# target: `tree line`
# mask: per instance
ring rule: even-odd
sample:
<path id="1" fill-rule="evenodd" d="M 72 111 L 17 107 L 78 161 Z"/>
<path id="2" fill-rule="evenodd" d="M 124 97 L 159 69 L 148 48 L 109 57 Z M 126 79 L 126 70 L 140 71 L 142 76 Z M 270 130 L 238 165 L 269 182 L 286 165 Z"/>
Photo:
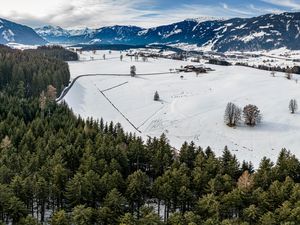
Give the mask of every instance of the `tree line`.
<path id="1" fill-rule="evenodd" d="M 39 53 L 40 50 L 22 51 L 9 48 L 4 46 L 0 46 L 0 90 L 4 91 L 8 94 L 13 95 L 17 95 L 21 98 L 38 97 L 42 91 L 46 90 L 49 85 L 51 85 L 56 88 L 58 95 L 62 91 L 65 86 L 68 85 L 70 78 L 69 68 L 67 63 L 57 59 L 47 57 Z"/>
<path id="2" fill-rule="evenodd" d="M 56 45 L 52 45 L 48 46 L 40 46 L 36 49 L 29 49 L 24 51 L 42 55 L 51 58 L 58 59 L 64 61 L 75 61 L 79 60 L 79 58 L 78 54 L 74 51 L 72 51 L 68 50 L 61 46 Z"/>
<path id="3" fill-rule="evenodd" d="M 271 71 L 275 72 L 275 71 L 279 72 L 283 72 L 291 74 L 300 74 L 300 66 L 296 66 L 290 67 L 289 66 L 285 67 L 275 66 L 259 65 L 250 65 L 247 63 L 242 62 L 238 62 L 234 65 L 249 67 L 258 69 L 263 70 Z"/>

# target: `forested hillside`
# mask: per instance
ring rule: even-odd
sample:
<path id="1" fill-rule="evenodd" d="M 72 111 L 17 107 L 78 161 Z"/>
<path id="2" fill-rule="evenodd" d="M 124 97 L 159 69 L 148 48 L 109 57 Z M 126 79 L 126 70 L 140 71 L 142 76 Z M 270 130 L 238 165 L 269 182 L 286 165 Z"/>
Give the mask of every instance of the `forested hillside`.
<path id="1" fill-rule="evenodd" d="M 30 49 L 25 51 L 28 52 L 40 54 L 47 57 L 61 60 L 66 61 L 77 61 L 78 59 L 78 54 L 69 50 L 66 49 L 60 46 L 55 45 L 52 45 L 48 46 L 40 46 L 36 49 Z"/>
<path id="2" fill-rule="evenodd" d="M 39 96 L 41 92 L 46 90 L 49 85 L 51 85 L 56 88 L 56 92 L 59 94 L 65 86 L 69 83 L 70 77 L 69 69 L 67 63 L 60 60 L 48 57 L 40 54 L 39 51 L 34 50 L 31 52 L 23 52 L 19 50 L 14 50 L 0 45 L 0 90 L 5 90 L 9 94 L 14 94 L 18 93 L 19 97 L 26 97 Z"/>
<path id="3" fill-rule="evenodd" d="M 222 157 L 217 157 L 211 148 L 203 149 L 192 144 L 184 143 L 178 153 L 172 149 L 164 135 L 159 138 L 148 139 L 144 144 L 141 138 L 124 132 L 120 124 L 107 123 L 99 120 L 77 118 L 65 104 L 56 104 L 50 87 L 41 95 L 43 88 L 38 89 L 30 83 L 31 79 L 23 81 L 31 87 L 32 95 L 23 95 L 20 86 L 15 93 L 11 91 L 20 85 L 24 75 L 16 70 L 14 78 L 5 83 L 1 83 L 0 107 L 0 221 L 4 224 L 15 224 L 26 225 L 39 224 L 64 225 L 100 224 L 147 225 L 186 225 L 203 224 L 207 225 L 300 224 L 300 161 L 287 151 L 283 149 L 274 165 L 268 158 L 262 159 L 260 166 L 255 172 L 251 164 L 246 162 L 239 163 L 225 146 Z M 30 54 L 6 49 L 1 51 L 1 55 L 7 64 L 12 60 L 11 65 L 19 65 L 12 56 L 17 56 L 20 61 L 28 63 L 27 67 L 32 68 L 26 74 L 43 72 L 52 70 L 52 61 L 64 67 L 63 62 L 42 57 L 44 63 L 48 61 L 42 68 L 40 61 Z M 48 73 L 47 81 L 53 79 L 54 73 Z M 26 59 L 34 60 L 31 65 Z M 157 211 L 161 212 L 159 217 Z"/>

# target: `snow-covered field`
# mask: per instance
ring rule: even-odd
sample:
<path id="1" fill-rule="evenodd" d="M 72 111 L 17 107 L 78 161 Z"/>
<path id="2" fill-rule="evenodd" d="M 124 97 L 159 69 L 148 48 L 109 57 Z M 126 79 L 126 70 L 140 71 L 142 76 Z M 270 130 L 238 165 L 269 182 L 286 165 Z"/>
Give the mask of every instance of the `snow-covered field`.
<path id="1" fill-rule="evenodd" d="M 300 103 L 300 82 L 296 83 L 295 80 L 287 80 L 282 73 L 276 73 L 276 77 L 271 77 L 270 72 L 237 66 L 227 67 L 211 65 L 205 65 L 214 69 L 215 71 L 197 76 L 195 73 L 152 75 L 140 75 L 134 78 L 127 76 L 105 76 L 83 77 L 78 79 L 64 99 L 75 112 L 83 117 L 102 118 L 107 121 L 120 122 L 126 131 L 137 132 L 134 128 L 121 114 L 128 118 L 141 133 L 136 133 L 146 138 L 149 136 L 159 136 L 164 132 L 174 147 L 179 148 L 184 141 L 193 141 L 198 145 L 204 148 L 210 146 L 219 156 L 226 145 L 241 160 L 251 160 L 256 167 L 264 155 L 275 161 L 280 150 L 285 147 L 290 150 L 300 158 L 300 112 L 293 115 L 289 113 L 288 106 L 290 98 L 296 98 Z M 164 72 L 168 73 L 170 69 L 179 68 L 191 63 L 164 59 L 151 59 L 147 62 L 137 62 L 124 55 L 124 60 L 120 62 L 120 52 L 97 51 L 95 55 L 90 52 L 84 52 L 81 56 L 82 61 L 69 63 L 71 73 L 73 78 L 79 75 L 92 73 L 103 74 L 129 74 L 130 65 L 135 65 L 138 73 L 157 73 Z M 242 124 L 235 128 L 228 128 L 223 121 L 225 108 L 228 102 L 233 102 L 243 108 L 247 104 L 254 104 L 258 106 L 263 115 L 262 123 L 256 127 L 248 127 Z M 161 101 L 157 102 L 153 101 L 154 91 L 159 93 Z M 107 60 L 101 60 L 104 53 Z M 111 103 L 120 110 L 120 113 L 114 108 Z M 88 61 L 92 55 L 95 60 Z M 108 90 L 114 86 L 118 87 Z M 110 103 L 105 96 L 112 102 Z M 182 74 L 184 78 L 180 78 Z"/>
<path id="2" fill-rule="evenodd" d="M 233 63 L 239 62 L 246 63 L 251 66 L 255 66 L 264 65 L 270 67 L 280 67 L 282 68 L 298 66 L 300 65 L 300 52 L 298 51 L 281 51 L 283 52 L 275 51 L 262 51 L 260 52 L 253 52 L 243 53 L 244 55 L 247 54 L 249 55 L 254 54 L 258 56 L 256 57 L 247 57 L 240 59 L 226 59 L 229 61 Z M 231 52 L 233 53 L 228 53 L 232 55 L 236 54 L 241 55 L 241 53 L 237 53 Z"/>

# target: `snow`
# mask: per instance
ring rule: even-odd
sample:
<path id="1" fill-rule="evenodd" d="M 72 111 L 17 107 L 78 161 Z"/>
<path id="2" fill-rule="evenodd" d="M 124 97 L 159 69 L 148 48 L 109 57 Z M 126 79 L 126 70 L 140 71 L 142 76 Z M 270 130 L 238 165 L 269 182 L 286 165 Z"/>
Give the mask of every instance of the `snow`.
<path id="1" fill-rule="evenodd" d="M 240 29 L 241 29 L 245 27 L 247 24 L 248 23 L 246 23 L 241 25 L 235 28 Z"/>
<path id="2" fill-rule="evenodd" d="M 298 31 L 297 35 L 295 36 L 296 40 L 299 36 L 300 32 L 300 28 L 298 24 L 295 25 Z"/>
<path id="3" fill-rule="evenodd" d="M 279 36 L 282 34 L 277 30 L 270 30 L 271 33 L 275 33 L 278 37 Z"/>
<path id="4" fill-rule="evenodd" d="M 226 55 L 232 55 L 243 56 L 243 59 L 229 59 L 227 60 L 233 63 L 240 62 L 247 63 L 252 66 L 265 65 L 271 67 L 278 67 L 285 68 L 288 66 L 290 67 L 299 66 L 300 58 L 300 51 L 290 50 L 289 50 L 284 47 L 285 48 L 280 48 L 273 50 L 269 51 L 263 50 L 265 51 L 242 52 L 244 53 L 238 52 L 227 52 Z M 267 41 L 273 41 L 272 39 L 268 39 Z M 251 57 L 251 55 L 255 55 L 255 57 Z"/>
<path id="5" fill-rule="evenodd" d="M 247 43 L 248 42 L 249 42 L 255 39 L 255 38 L 262 37 L 266 35 L 269 35 L 265 32 L 261 31 L 259 32 L 255 32 L 248 36 L 245 36 L 239 39 Z"/>
<path id="6" fill-rule="evenodd" d="M 260 29 L 266 29 L 273 28 L 275 26 L 273 25 L 267 24 L 269 25 L 263 26 L 259 26 Z"/>
<path id="7" fill-rule="evenodd" d="M 93 39 L 88 43 L 92 44 L 96 44 L 102 42 L 102 40 L 97 38 L 95 39 Z"/>
<path id="8" fill-rule="evenodd" d="M 223 29 L 224 27 L 225 29 L 225 26 L 221 26 L 217 28 L 212 31 L 219 31 Z"/>
<path id="9" fill-rule="evenodd" d="M 135 132 L 146 140 L 148 136 L 159 136 L 164 132 L 170 140 L 171 145 L 179 149 L 184 141 L 193 141 L 198 145 L 204 148 L 209 146 L 220 156 L 225 146 L 228 146 L 231 151 L 236 154 L 239 160 L 251 160 L 256 167 L 265 155 L 275 161 L 280 150 L 285 147 L 290 150 L 300 158 L 300 132 L 300 113 L 292 115 L 288 110 L 288 102 L 292 97 L 300 101 L 300 83 L 284 78 L 284 73 L 276 73 L 276 77 L 271 77 L 270 72 L 237 66 L 225 67 L 213 65 L 206 65 L 216 70 L 211 72 L 197 76 L 193 73 L 153 75 L 132 77 L 128 76 L 107 76 L 111 74 L 128 74 L 131 65 L 136 65 L 138 74 L 147 73 L 169 72 L 169 69 L 179 68 L 192 63 L 165 59 L 151 59 L 147 62 L 140 62 L 131 61 L 129 57 L 124 57 L 123 63 L 119 61 L 120 52 L 97 51 L 96 56 L 89 52 L 84 52 L 81 56 L 81 62 L 69 62 L 72 79 L 81 74 L 95 73 L 108 74 L 103 76 L 85 77 L 78 79 L 64 99 L 74 112 L 84 117 L 102 118 L 106 121 L 120 122 L 126 131 Z M 254 104 L 258 106 L 263 115 L 262 123 L 256 127 L 248 127 L 242 124 L 235 128 L 229 128 L 223 123 L 224 110 L 228 102 L 233 102 L 241 107 L 247 104 Z M 117 85 L 121 85 L 104 93 L 110 100 L 142 133 L 137 132 L 120 113 L 116 111 L 100 92 Z M 153 95 L 156 90 L 162 99 L 158 102 L 153 101 Z M 108 60 L 100 60 L 105 52 Z M 95 57 L 95 61 L 87 61 L 91 56 Z M 183 80 L 179 77 L 183 75 Z"/>
<path id="10" fill-rule="evenodd" d="M 70 36 L 86 35 L 90 35 L 94 33 L 96 31 L 93 29 L 88 28 L 80 29 L 64 29 L 59 26 L 54 26 L 48 25 L 40 28 L 36 28 L 35 30 L 38 34 L 42 36 L 46 36 L 50 35 L 58 37 L 63 36 L 69 37 Z"/>
<path id="11" fill-rule="evenodd" d="M 12 42 L 10 42 L 6 44 L 8 46 L 12 48 L 21 50 L 30 49 L 37 49 L 38 45 L 26 45 L 18 43 Z"/>
<path id="12" fill-rule="evenodd" d="M 164 35 L 163 38 L 167 38 L 176 34 L 178 34 L 182 32 L 182 29 L 176 29 L 176 27 L 174 31 L 173 29 L 173 31 L 169 33 Z"/>
<path id="13" fill-rule="evenodd" d="M 49 26 L 45 26 L 41 28 L 37 28 L 36 31 L 39 35 L 44 36 L 50 35 L 57 36 L 57 37 L 60 36 L 68 36 L 70 35 L 68 31 L 58 26 L 54 26 L 48 25 Z"/>
<path id="14" fill-rule="evenodd" d="M 149 29 L 146 29 L 138 32 L 138 36 L 146 35 L 149 31 Z"/>
<path id="15" fill-rule="evenodd" d="M 83 29 L 79 29 L 67 30 L 70 35 L 72 36 L 87 35 L 93 34 L 96 30 L 95 29 L 85 28 Z"/>
<path id="16" fill-rule="evenodd" d="M 3 38 L 7 41 L 10 42 L 14 42 L 15 40 L 14 38 L 15 34 L 9 29 L 5 30 L 2 32 L 2 34 Z"/>
<path id="17" fill-rule="evenodd" d="M 190 19 L 185 20 L 188 21 L 194 21 L 198 23 L 198 25 L 201 23 L 208 21 L 214 21 L 218 20 L 219 21 L 226 20 L 226 18 L 220 17 L 212 17 L 206 16 L 208 17 L 203 16 L 205 17 L 201 17 Z"/>

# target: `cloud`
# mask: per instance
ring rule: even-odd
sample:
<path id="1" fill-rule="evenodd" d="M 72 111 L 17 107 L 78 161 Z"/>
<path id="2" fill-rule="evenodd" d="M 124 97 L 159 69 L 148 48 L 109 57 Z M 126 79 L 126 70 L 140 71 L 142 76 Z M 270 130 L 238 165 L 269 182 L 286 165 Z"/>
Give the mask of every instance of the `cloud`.
<path id="1" fill-rule="evenodd" d="M 293 10 L 299 10 L 300 8 L 300 2 L 299 0 L 295 1 L 297 0 L 261 0 L 264 2 L 275 5 L 284 7 L 289 8 Z"/>
<path id="2" fill-rule="evenodd" d="M 250 9 L 259 13 L 274 13 L 279 14 L 277 13 L 282 13 L 285 11 L 277 8 L 272 8 L 258 7 L 254 6 L 256 5 L 250 4 L 249 7 Z"/>
<path id="3" fill-rule="evenodd" d="M 179 3 L 174 4 L 170 1 L 171 5 L 162 7 L 162 1 L 158 0 L 70 0 L 66 1 L 60 0 L 28 0 L 24 1 L 16 0 L 10 0 L 2 4 L 0 10 L 0 17 L 4 17 L 21 23 L 35 27 L 48 24 L 53 25 L 58 25 L 67 28 L 80 28 L 87 27 L 98 28 L 103 26 L 120 25 L 135 25 L 145 27 L 149 27 L 176 22 L 187 18 L 210 17 L 220 17 L 224 18 L 239 17 L 249 17 L 269 12 L 276 10 L 258 7 L 254 5 L 237 4 L 233 6 L 226 3 L 218 2 L 207 4 L 196 4 L 188 3 L 184 0 Z M 277 1 L 275 0 L 262 0 L 265 1 Z"/>
<path id="4" fill-rule="evenodd" d="M 29 0 L 20 2 L 19 0 L 11 0 L 7 3 L 3 3 L 0 9 L 0 17 L 4 17 L 16 21 L 16 22 L 29 23 L 28 25 L 40 26 L 46 24 L 58 25 L 66 27 L 81 27 L 88 26 L 97 27 L 99 26 L 128 23 L 136 18 L 145 14 L 150 14 L 154 12 L 146 9 L 138 9 L 137 7 L 144 4 L 148 4 L 150 0 L 83 0 L 77 0 L 61 1 L 55 0 L 47 1 Z M 52 5 L 48 3 L 52 1 Z"/>

